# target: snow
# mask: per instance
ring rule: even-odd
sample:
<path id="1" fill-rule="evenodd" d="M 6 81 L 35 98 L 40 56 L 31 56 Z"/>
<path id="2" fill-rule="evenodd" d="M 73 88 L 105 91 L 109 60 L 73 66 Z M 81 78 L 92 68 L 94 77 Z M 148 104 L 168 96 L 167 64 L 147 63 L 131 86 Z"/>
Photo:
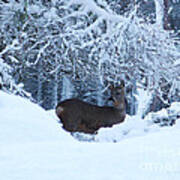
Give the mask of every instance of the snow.
<path id="1" fill-rule="evenodd" d="M 125 20 L 126 18 L 122 16 L 113 14 L 113 11 L 112 13 L 109 7 L 107 11 L 107 8 L 106 10 L 98 6 L 97 5 L 94 1 L 84 0 L 73 0 L 70 4 L 73 2 L 75 4 L 82 4 L 84 6 L 84 10 L 82 11 L 87 12 L 93 12 L 100 17 L 104 17 L 102 18 L 107 19 L 112 21 L 113 20 L 115 22 L 120 22 Z"/>
<path id="2" fill-rule="evenodd" d="M 1 102 L 0 100 L 1 122 L 0 145 L 6 144 L 11 144 L 34 143 L 50 141 L 57 140 L 61 135 L 61 138 L 69 137 L 67 135 L 63 136 L 65 133 L 55 124 L 58 122 L 51 120 L 53 118 L 48 116 L 41 107 L 37 106 L 33 106 L 32 103 L 20 97 L 6 94 L 2 92 L 0 92 L 0 96 Z M 62 131 L 62 133 L 58 133 L 60 132 Z M 71 136 L 70 139 L 72 139 Z"/>
<path id="3" fill-rule="evenodd" d="M 160 129 L 160 127 L 156 125 L 149 124 L 149 122 L 141 119 L 137 119 L 140 117 L 136 116 L 133 116 L 131 117 L 127 115 L 127 116 L 124 123 L 116 125 L 115 125 L 111 128 L 101 128 L 98 133 L 95 137 L 95 141 L 100 142 L 119 142 L 125 139 L 137 136 L 143 136 L 150 133 L 159 131 Z"/>
<path id="4" fill-rule="evenodd" d="M 56 180 L 90 180 L 94 179 L 101 180 L 160 180 L 179 180 L 180 176 L 180 143 L 179 139 L 180 135 L 179 127 L 164 128 L 155 132 L 124 139 L 116 143 L 111 142 L 107 143 L 101 141 L 97 142 L 80 142 L 76 140 L 68 133 L 64 131 L 58 123 L 54 111 L 45 111 L 40 107 L 18 96 L 10 95 L 0 91 L 0 110 L 1 116 L 0 123 L 1 127 L 0 136 L 0 178 L 3 180 L 27 180 L 31 179 Z M 123 126 L 127 127 L 126 123 L 134 119 L 129 117 Z M 175 109 L 180 107 L 174 105 Z M 135 128 L 141 126 L 137 125 Z"/>
<path id="5" fill-rule="evenodd" d="M 161 0 L 155 0 L 154 3 L 155 3 L 156 11 L 156 25 L 160 28 L 162 29 L 163 27 L 163 23 L 162 25 L 163 19 L 163 14 L 164 16 L 163 7 L 163 1 Z"/>
<path id="6" fill-rule="evenodd" d="M 143 116 L 146 112 L 148 107 L 149 107 L 149 103 L 151 102 L 152 98 L 152 94 L 150 92 L 143 89 L 138 88 L 137 91 L 138 95 L 135 95 L 137 100 L 138 104 L 137 114 L 138 118 L 142 118 Z"/>

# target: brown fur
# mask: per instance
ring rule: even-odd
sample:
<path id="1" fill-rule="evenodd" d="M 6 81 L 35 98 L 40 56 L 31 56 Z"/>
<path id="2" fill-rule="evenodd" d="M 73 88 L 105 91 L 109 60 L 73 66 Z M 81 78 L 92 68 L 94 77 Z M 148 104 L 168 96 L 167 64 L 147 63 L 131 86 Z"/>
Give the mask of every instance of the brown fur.
<path id="1" fill-rule="evenodd" d="M 125 110 L 124 89 L 124 85 L 121 84 L 121 87 L 111 88 L 111 95 L 114 101 L 114 106 L 112 107 L 104 106 L 102 107 L 95 105 L 90 104 L 77 99 L 69 99 L 59 103 L 56 108 L 56 113 L 63 125 L 63 128 L 68 131 L 73 132 L 95 133 L 99 128 L 104 127 L 111 127 L 115 124 L 117 124 L 123 122 L 125 118 Z"/>

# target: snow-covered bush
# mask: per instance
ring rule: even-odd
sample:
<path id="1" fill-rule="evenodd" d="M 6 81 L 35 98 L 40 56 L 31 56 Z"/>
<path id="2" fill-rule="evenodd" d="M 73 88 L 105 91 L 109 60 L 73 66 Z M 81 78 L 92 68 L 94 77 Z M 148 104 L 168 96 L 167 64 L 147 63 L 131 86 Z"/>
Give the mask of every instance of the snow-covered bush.
<path id="1" fill-rule="evenodd" d="M 30 94 L 23 90 L 23 85 L 21 84 L 16 84 L 12 76 L 12 68 L 8 65 L 5 63 L 4 62 L 2 58 L 0 58 L 0 85 L 2 90 L 7 92 L 15 94 L 28 98 L 32 100 L 32 98 Z"/>
<path id="2" fill-rule="evenodd" d="M 180 117 L 180 103 L 176 102 L 174 102 L 169 108 L 165 109 L 163 109 L 155 113 L 156 112 L 152 112 L 147 115 L 144 120 L 147 121 L 152 124 L 156 123 L 160 125 L 161 126 L 171 126 L 177 123 L 175 122 L 178 121 L 179 121 Z"/>

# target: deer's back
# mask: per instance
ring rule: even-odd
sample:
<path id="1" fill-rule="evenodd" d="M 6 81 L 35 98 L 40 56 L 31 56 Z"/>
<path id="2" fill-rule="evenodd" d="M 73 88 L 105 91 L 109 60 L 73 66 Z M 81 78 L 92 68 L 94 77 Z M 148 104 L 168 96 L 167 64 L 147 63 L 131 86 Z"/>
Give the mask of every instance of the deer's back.
<path id="1" fill-rule="evenodd" d="M 82 131 L 87 133 L 91 133 L 97 130 L 101 127 L 110 127 L 114 124 L 116 124 L 124 121 L 125 115 L 125 107 L 121 110 L 117 109 L 118 108 L 105 106 L 102 107 L 95 105 L 90 104 L 77 99 L 70 99 L 59 103 L 56 109 L 56 113 L 61 120 L 65 129 L 71 131 Z"/>

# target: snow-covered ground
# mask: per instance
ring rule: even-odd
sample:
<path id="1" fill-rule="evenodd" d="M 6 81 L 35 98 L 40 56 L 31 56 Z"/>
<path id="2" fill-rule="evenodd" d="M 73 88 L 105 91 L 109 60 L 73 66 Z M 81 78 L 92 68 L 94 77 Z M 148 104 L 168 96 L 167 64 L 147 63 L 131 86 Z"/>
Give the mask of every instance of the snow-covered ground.
<path id="1" fill-rule="evenodd" d="M 110 137 L 120 127 L 116 126 L 111 129 L 102 129 L 95 138 L 96 142 L 79 142 L 68 133 L 62 130 L 61 126 L 57 123 L 57 119 L 53 111 L 47 112 L 38 106 L 26 100 L 16 96 L 6 94 L 0 90 L 0 112 L 1 116 L 0 121 L 0 179 L 3 180 L 88 180 L 174 180 L 180 180 L 180 140 L 179 142 L 180 133 L 179 122 L 176 126 L 169 128 L 164 128 L 160 130 L 155 128 L 148 128 L 148 133 L 144 133 L 144 123 L 139 121 L 139 125 L 134 126 L 133 119 L 126 119 L 125 123 L 120 126 L 126 128 L 124 133 L 131 134 L 126 138 L 119 138 L 117 143 L 109 142 L 103 142 Z"/>

